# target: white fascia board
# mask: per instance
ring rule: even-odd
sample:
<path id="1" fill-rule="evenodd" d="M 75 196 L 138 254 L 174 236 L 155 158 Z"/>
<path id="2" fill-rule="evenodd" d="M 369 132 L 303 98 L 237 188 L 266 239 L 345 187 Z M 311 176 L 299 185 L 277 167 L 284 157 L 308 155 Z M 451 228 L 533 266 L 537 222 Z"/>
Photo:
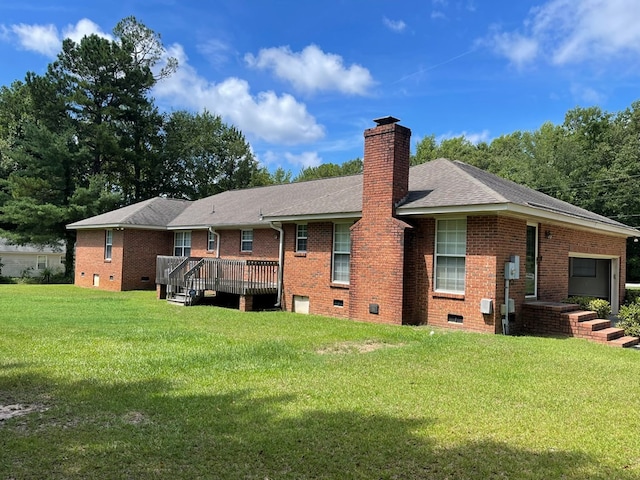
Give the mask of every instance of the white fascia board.
<path id="1" fill-rule="evenodd" d="M 87 225 L 75 225 L 71 224 L 66 226 L 66 229 L 71 230 L 94 230 L 99 229 L 103 230 L 108 229 L 128 229 L 145 230 L 166 231 L 167 227 L 163 226 L 151 225 L 141 225 L 121 224 L 113 223 L 115 224 Z"/>
<path id="2" fill-rule="evenodd" d="M 265 222 L 257 224 L 206 224 L 188 225 L 170 226 L 166 229 L 170 231 L 195 230 L 207 230 L 210 228 L 217 230 L 226 230 L 249 229 L 253 229 L 270 228 L 269 223 Z"/>
<path id="3" fill-rule="evenodd" d="M 613 225 L 565 214 L 548 211 L 544 209 L 509 203 L 501 203 L 499 204 L 468 205 L 437 207 L 409 209 L 399 209 L 397 213 L 401 216 L 430 215 L 463 214 L 496 213 L 502 212 L 549 221 L 554 223 L 571 225 L 577 227 L 588 230 L 595 230 L 619 236 L 630 237 L 640 236 L 640 231 L 630 227 Z"/>
<path id="4" fill-rule="evenodd" d="M 355 212 L 349 212 L 326 214 L 295 215 L 279 216 L 264 216 L 265 221 L 276 222 L 287 222 L 310 221 L 337 220 L 341 219 L 345 220 L 361 218 L 363 214 L 359 211 Z"/>

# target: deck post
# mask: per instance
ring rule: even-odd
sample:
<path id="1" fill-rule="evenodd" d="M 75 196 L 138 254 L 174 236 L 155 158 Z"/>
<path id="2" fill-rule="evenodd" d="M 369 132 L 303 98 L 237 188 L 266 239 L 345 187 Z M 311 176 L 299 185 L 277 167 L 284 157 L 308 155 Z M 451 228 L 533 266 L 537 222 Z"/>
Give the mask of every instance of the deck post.
<path id="1" fill-rule="evenodd" d="M 243 312 L 252 311 L 253 309 L 253 295 L 240 295 L 239 308 L 240 311 L 245 311 Z"/>

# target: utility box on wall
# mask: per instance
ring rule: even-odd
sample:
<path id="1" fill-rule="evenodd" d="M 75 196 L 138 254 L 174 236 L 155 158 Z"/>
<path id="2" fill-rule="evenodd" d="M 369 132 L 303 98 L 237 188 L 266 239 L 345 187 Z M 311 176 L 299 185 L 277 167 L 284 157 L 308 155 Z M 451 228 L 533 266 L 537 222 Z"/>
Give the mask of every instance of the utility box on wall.
<path id="1" fill-rule="evenodd" d="M 493 303 L 492 299 L 482 298 L 480 304 L 480 310 L 482 314 L 492 314 L 493 312 Z"/>

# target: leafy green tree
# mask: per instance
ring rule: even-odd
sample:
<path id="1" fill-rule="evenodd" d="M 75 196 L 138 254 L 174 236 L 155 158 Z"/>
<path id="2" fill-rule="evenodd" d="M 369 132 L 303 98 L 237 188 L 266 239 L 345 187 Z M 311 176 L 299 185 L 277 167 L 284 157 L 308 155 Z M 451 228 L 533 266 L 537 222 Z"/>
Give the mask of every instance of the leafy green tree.
<path id="1" fill-rule="evenodd" d="M 173 187 L 168 193 L 174 196 L 194 200 L 232 189 L 237 189 L 255 185 L 260 170 L 249 145 L 240 131 L 234 127 L 225 124 L 220 117 L 206 111 L 197 115 L 186 111 L 176 111 L 171 114 L 166 123 L 163 150 L 164 162 Z"/>
<path id="2" fill-rule="evenodd" d="M 362 173 L 363 169 L 363 161 L 359 158 L 357 158 L 340 164 L 329 163 L 323 164 L 313 167 L 307 167 L 303 168 L 293 181 L 297 182 L 332 177 L 350 175 Z"/>

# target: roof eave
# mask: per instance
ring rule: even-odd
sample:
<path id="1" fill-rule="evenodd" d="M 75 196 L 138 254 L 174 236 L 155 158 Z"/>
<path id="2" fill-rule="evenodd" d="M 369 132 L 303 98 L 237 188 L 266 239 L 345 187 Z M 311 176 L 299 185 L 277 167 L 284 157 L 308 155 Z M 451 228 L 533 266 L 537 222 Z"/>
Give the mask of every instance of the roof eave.
<path id="1" fill-rule="evenodd" d="M 503 212 L 560 223 L 569 224 L 577 227 L 604 232 L 618 236 L 629 237 L 633 237 L 640 236 L 640 231 L 631 227 L 609 224 L 602 222 L 575 217 L 571 215 L 552 212 L 537 208 L 513 203 L 498 203 L 494 204 L 467 205 L 432 207 L 404 208 L 400 207 L 396 213 L 400 216 L 433 215 L 480 213 L 496 213 Z"/>
<path id="2" fill-rule="evenodd" d="M 66 226 L 66 229 L 71 230 L 90 230 L 103 229 L 107 230 L 112 229 L 129 229 L 148 230 L 167 231 L 167 226 L 149 225 L 138 225 L 118 223 L 111 223 L 109 224 L 98 224 L 82 225 L 70 224 Z"/>
<path id="3" fill-rule="evenodd" d="M 351 212 L 325 213 L 317 214 L 291 215 L 284 215 L 280 216 L 276 215 L 271 216 L 267 215 L 263 216 L 265 221 L 273 222 L 277 221 L 282 222 L 317 221 L 328 220 L 340 220 L 358 218 L 362 216 L 362 211 L 353 211 Z"/>

